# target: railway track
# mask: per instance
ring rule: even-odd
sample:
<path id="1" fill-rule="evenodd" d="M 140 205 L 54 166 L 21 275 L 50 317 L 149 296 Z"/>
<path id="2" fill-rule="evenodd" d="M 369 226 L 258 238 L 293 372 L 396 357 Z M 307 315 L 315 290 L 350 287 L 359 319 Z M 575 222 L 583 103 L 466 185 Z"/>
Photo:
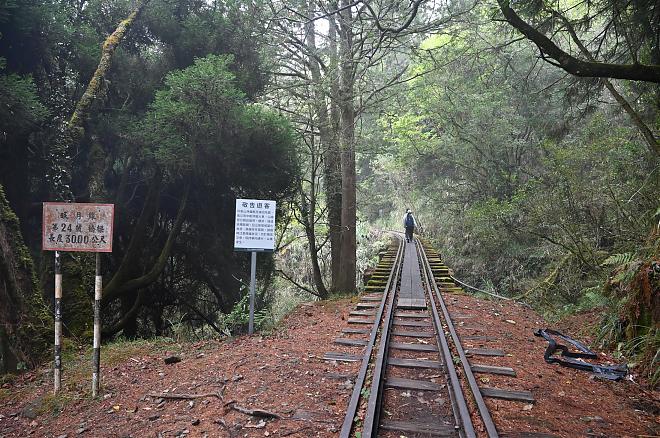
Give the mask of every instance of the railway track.
<path id="1" fill-rule="evenodd" d="M 500 354 L 500 350 L 476 349 L 465 351 L 441 293 L 460 289 L 449 276 L 449 271 L 435 251 L 417 239 L 407 244 L 399 233 L 395 242 L 382 257 L 355 309 L 350 315 L 342 336 L 334 342 L 350 349 L 361 348 L 361 354 L 335 352 L 326 354 L 326 360 L 359 361 L 360 365 L 340 434 L 342 438 L 437 436 L 457 437 L 498 436 L 498 432 L 484 400 L 485 396 L 532 402 L 534 397 L 528 393 L 480 387 L 473 372 L 488 372 L 496 374 L 515 375 L 515 371 L 509 368 L 471 364 L 467 356 Z"/>

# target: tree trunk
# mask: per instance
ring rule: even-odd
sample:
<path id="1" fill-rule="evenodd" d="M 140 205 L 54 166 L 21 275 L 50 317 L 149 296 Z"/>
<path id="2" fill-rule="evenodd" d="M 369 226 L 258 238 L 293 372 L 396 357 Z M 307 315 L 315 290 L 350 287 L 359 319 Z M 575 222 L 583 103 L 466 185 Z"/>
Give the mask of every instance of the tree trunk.
<path id="1" fill-rule="evenodd" d="M 106 75 L 111 65 L 114 53 L 128 31 L 149 1 L 143 0 L 138 2 L 134 10 L 125 20 L 121 21 L 113 33 L 103 43 L 101 56 L 97 68 L 89 82 L 85 91 L 77 103 L 73 114 L 55 139 L 50 158 L 53 163 L 53 168 L 51 174 L 50 188 L 59 199 L 70 201 L 74 201 L 75 197 L 71 191 L 71 170 L 68 157 L 74 155 L 73 151 L 84 135 L 84 123 L 88 116 L 89 111 L 93 103 L 102 92 L 102 86 Z M 98 192 L 99 181 L 93 178 L 90 182 L 94 191 Z"/>
<path id="2" fill-rule="evenodd" d="M 51 340 L 52 317 L 49 313 L 39 290 L 31 256 L 23 241 L 18 219 L 9 205 L 0 184 L 0 374 L 17 371 L 20 364 L 32 366 L 45 355 Z"/>
<path id="3" fill-rule="evenodd" d="M 341 291 L 351 293 L 356 291 L 355 279 L 356 275 L 356 175 L 354 133 L 355 129 L 354 88 L 354 61 L 352 51 L 352 13 L 349 0 L 341 0 L 340 8 L 346 8 L 339 13 L 340 67 L 340 82 L 339 99 L 342 190 L 341 241 L 340 275 L 337 287 Z"/>
<path id="4" fill-rule="evenodd" d="M 332 278 L 331 283 L 333 287 L 338 279 L 339 263 L 341 207 L 340 180 L 339 154 L 336 145 L 336 136 L 333 131 L 328 113 L 327 100 L 322 85 L 323 80 L 316 52 L 315 31 L 314 22 L 310 21 L 306 26 L 306 39 L 307 49 L 309 53 L 308 60 L 313 83 L 314 102 L 313 103 L 314 111 L 318 120 L 319 138 L 322 151 L 322 157 L 324 168 L 326 201 L 328 206 L 329 233 L 331 250 Z M 314 216 L 316 209 L 316 165 L 317 159 L 315 155 L 316 147 L 314 142 L 312 148 L 311 166 L 312 172 L 310 180 L 312 185 L 309 206 L 309 211 L 305 212 L 307 202 L 301 186 L 304 225 L 307 234 L 314 279 L 319 296 L 324 299 L 329 295 L 324 283 L 318 261 L 318 251 L 316 247 L 315 224 Z M 314 9 L 314 1 L 308 1 L 308 15 L 312 16 Z"/>
<path id="5" fill-rule="evenodd" d="M 141 220 L 148 221 L 151 216 L 143 214 L 149 210 L 150 200 L 145 201 L 145 207 L 142 213 L 128 249 L 124 258 L 117 272 L 110 281 L 106 289 L 104 290 L 103 303 L 107 304 L 112 300 L 140 289 L 145 288 L 157 280 L 165 267 L 169 256 L 174 245 L 175 240 L 179 233 L 183 224 L 185 215 L 184 215 L 190 190 L 191 184 L 192 183 L 188 182 L 178 209 L 177 215 L 160 254 L 146 273 L 136 278 L 128 278 L 132 265 L 136 263 L 141 253 L 137 247 L 146 237 L 146 228 L 139 232 Z"/>
<path id="6" fill-rule="evenodd" d="M 328 292 L 325 286 L 319 264 L 318 253 L 316 242 L 316 237 L 314 219 L 314 214 L 316 203 L 315 194 L 316 188 L 314 182 L 316 178 L 315 172 L 312 171 L 311 179 L 312 183 L 310 199 L 308 204 L 306 196 L 301 184 L 299 189 L 301 200 L 301 217 L 306 234 L 314 282 L 318 296 L 322 299 L 328 298 Z M 312 165 L 313 170 L 316 166 Z"/>
<path id="7" fill-rule="evenodd" d="M 330 84 L 330 107 L 329 132 L 330 137 L 324 147 L 324 157 L 325 187 L 331 248 L 331 290 L 337 292 L 338 288 L 341 268 L 341 227 L 342 195 L 342 178 L 341 157 L 339 143 L 339 132 L 340 116 L 338 104 L 339 100 L 339 83 L 338 56 L 336 40 L 336 23 L 333 15 L 329 19 L 330 60 L 329 64 Z M 337 10 L 337 3 L 333 2 L 331 6 L 332 10 Z"/>

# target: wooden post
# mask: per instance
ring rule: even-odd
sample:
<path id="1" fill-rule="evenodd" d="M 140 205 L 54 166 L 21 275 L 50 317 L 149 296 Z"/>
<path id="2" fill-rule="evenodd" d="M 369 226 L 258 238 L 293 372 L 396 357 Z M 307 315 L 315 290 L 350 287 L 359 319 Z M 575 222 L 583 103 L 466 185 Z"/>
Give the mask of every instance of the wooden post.
<path id="1" fill-rule="evenodd" d="M 92 368 L 92 397 L 97 397 L 99 391 L 100 375 L 100 354 L 101 332 L 101 309 L 102 287 L 101 262 L 101 255 L 97 251 L 96 256 L 95 283 L 95 298 L 93 307 L 94 319 L 94 328 Z"/>
<path id="2" fill-rule="evenodd" d="M 62 285 L 61 260 L 59 251 L 55 251 L 55 296 L 54 309 L 55 313 L 54 342 L 54 394 L 58 394 L 61 388 L 61 346 L 62 324 Z"/>

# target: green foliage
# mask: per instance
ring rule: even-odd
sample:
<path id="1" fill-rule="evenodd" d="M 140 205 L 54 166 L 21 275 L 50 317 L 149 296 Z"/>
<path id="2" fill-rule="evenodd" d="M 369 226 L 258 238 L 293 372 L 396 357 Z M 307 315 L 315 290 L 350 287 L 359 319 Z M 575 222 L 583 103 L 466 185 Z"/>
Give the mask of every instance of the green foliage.
<path id="1" fill-rule="evenodd" d="M 634 254 L 630 253 L 625 253 L 621 254 L 613 254 L 604 260 L 601 264 L 601 266 L 615 266 L 627 264 L 634 260 Z"/>
<path id="2" fill-rule="evenodd" d="M 243 92 L 236 87 L 235 75 L 229 70 L 234 58 L 228 55 L 210 55 L 204 58 L 197 59 L 191 67 L 170 73 L 165 80 L 165 88 L 157 92 L 155 100 L 145 118 L 137 130 L 144 133 L 143 141 L 153 146 L 151 150 L 156 161 L 176 175 L 194 172 L 207 177 L 220 173 L 229 178 L 235 187 L 255 187 L 254 176 L 242 170 L 249 169 L 259 172 L 261 179 L 260 186 L 273 194 L 287 190 L 296 174 L 294 140 L 290 125 L 283 118 L 261 106 L 248 103 Z"/>
<path id="3" fill-rule="evenodd" d="M 228 66 L 232 61 L 232 56 L 221 56 L 211 55 L 205 58 L 196 60 L 193 66 L 186 69 L 170 73 L 165 80 L 165 88 L 157 92 L 154 103 L 139 129 L 146 133 L 145 140 L 155 146 L 154 155 L 157 161 L 163 165 L 180 172 L 185 172 L 200 164 L 196 160 L 207 155 L 210 149 L 221 150 L 223 143 L 223 135 L 236 126 L 240 108 L 244 100 L 243 94 L 235 87 L 233 74 L 229 71 Z"/>
<path id="4" fill-rule="evenodd" d="M 5 58 L 0 58 L 0 123 L 5 134 L 10 133 L 15 136 L 17 133 L 34 127 L 34 125 L 42 121 L 48 115 L 48 111 L 41 103 L 38 98 L 35 84 L 30 77 L 22 77 L 16 74 L 5 74 L 6 62 Z"/>
<path id="5" fill-rule="evenodd" d="M 221 321 L 223 329 L 227 331 L 231 335 L 246 333 L 248 329 L 249 321 L 249 293 L 245 290 L 242 298 L 235 304 L 230 313 L 222 316 Z M 254 316 L 254 325 L 256 331 L 266 327 L 272 320 L 270 313 L 267 309 L 256 310 Z"/>
<path id="6" fill-rule="evenodd" d="M 475 286 L 492 283 L 498 292 L 521 297 L 534 289 L 530 302 L 545 313 L 556 314 L 602 305 L 604 293 L 586 290 L 607 280 L 601 263 L 608 254 L 633 254 L 653 223 L 651 219 L 658 206 L 654 195 L 660 182 L 652 160 L 647 158 L 645 145 L 630 121 L 605 106 L 591 105 L 600 92 L 584 81 L 565 91 L 554 86 L 563 80 L 555 67 L 536 64 L 536 52 L 509 40 L 495 24 L 480 19 L 489 13 L 485 5 L 474 10 L 468 25 L 455 24 L 442 35 L 424 42 L 416 70 L 428 72 L 403 91 L 403 104 L 381 117 L 383 159 L 371 160 L 374 175 L 368 179 L 366 200 L 378 196 L 373 193 L 395 193 L 393 205 L 400 211 L 413 204 L 426 231 L 434 238 L 458 276 Z M 549 278 L 567 255 L 570 260 Z"/>

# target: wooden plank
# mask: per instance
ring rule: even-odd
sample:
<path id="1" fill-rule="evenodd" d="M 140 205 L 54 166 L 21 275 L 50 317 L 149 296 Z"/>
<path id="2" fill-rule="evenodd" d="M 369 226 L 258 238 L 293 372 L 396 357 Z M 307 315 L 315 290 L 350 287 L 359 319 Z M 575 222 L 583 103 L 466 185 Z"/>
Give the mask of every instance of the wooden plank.
<path id="1" fill-rule="evenodd" d="M 395 349 L 415 351 L 438 351 L 437 345 L 423 344 L 404 343 L 394 342 L 390 342 L 389 347 Z"/>
<path id="2" fill-rule="evenodd" d="M 491 356 L 502 357 L 505 355 L 504 351 L 498 349 L 476 348 L 470 348 L 465 350 L 466 354 L 469 354 L 485 356 Z"/>
<path id="3" fill-rule="evenodd" d="M 353 318 L 352 318 L 349 318 L 348 321 L 349 324 L 372 324 L 374 323 L 374 319 Z"/>
<path id="4" fill-rule="evenodd" d="M 344 333 L 361 334 L 368 334 L 372 331 L 370 329 L 366 329 L 352 328 L 347 328 L 342 329 L 343 334 Z"/>
<path id="5" fill-rule="evenodd" d="M 472 371 L 476 373 L 486 373 L 516 377 L 516 372 L 512 368 L 486 365 L 477 364 L 473 364 L 471 367 Z"/>
<path id="6" fill-rule="evenodd" d="M 431 322 L 421 321 L 401 321 L 395 320 L 393 323 L 394 326 L 418 327 L 422 328 L 426 328 L 433 327 L 433 325 Z"/>
<path id="7" fill-rule="evenodd" d="M 366 346 L 368 341 L 364 340 L 357 339 L 341 338 L 336 338 L 333 342 L 341 345 L 354 346 Z"/>
<path id="8" fill-rule="evenodd" d="M 408 368 L 424 368 L 441 369 L 441 363 L 437 361 L 430 360 L 412 359 L 389 358 L 387 362 L 388 365 L 403 367 Z"/>
<path id="9" fill-rule="evenodd" d="M 435 436 L 444 437 L 455 436 L 457 435 L 457 431 L 455 427 L 436 424 L 424 423 L 420 423 L 386 420 L 380 423 L 380 429 L 385 430 L 416 433 L 421 433 L 427 436 Z"/>
<path id="10" fill-rule="evenodd" d="M 359 355 L 348 354 L 337 352 L 326 352 L 323 357 L 324 360 L 332 361 L 353 362 L 361 361 L 363 356 Z"/>
<path id="11" fill-rule="evenodd" d="M 356 307 L 358 309 L 363 309 L 374 308 L 378 307 L 378 304 L 376 303 L 358 303 Z"/>
<path id="12" fill-rule="evenodd" d="M 375 311 L 373 310 L 365 310 L 361 311 L 353 311 L 348 314 L 351 316 L 373 316 L 375 315 Z"/>
<path id="13" fill-rule="evenodd" d="M 483 396 L 486 397 L 515 401 L 520 401 L 534 404 L 535 400 L 531 392 L 527 391 L 520 391 L 504 390 L 496 388 L 485 387 L 481 387 L 480 390 Z"/>
<path id="14" fill-rule="evenodd" d="M 436 284 L 441 288 L 451 288 L 455 287 L 455 284 L 452 282 L 436 281 Z"/>
<path id="15" fill-rule="evenodd" d="M 418 310 L 422 310 L 427 308 L 426 303 L 424 299 L 412 298 L 399 298 L 397 304 L 397 309 Z"/>
<path id="16" fill-rule="evenodd" d="M 392 332 L 393 337 L 394 336 L 412 337 L 427 338 L 431 338 L 435 336 L 436 335 L 432 332 L 415 331 L 399 330 L 394 329 Z"/>
<path id="17" fill-rule="evenodd" d="M 426 313 L 404 312 L 398 311 L 399 312 L 395 312 L 395 317 L 400 318 L 428 318 L 431 316 L 427 313 Z"/>
<path id="18" fill-rule="evenodd" d="M 363 296 L 359 299 L 362 301 L 367 302 L 380 302 L 382 298 L 383 297 L 367 296 Z"/>
<path id="19" fill-rule="evenodd" d="M 438 391 L 442 390 L 445 386 L 430 382 L 426 381 L 409 379 L 401 378 L 390 377 L 385 380 L 385 387 L 392 388 L 420 390 Z"/>

